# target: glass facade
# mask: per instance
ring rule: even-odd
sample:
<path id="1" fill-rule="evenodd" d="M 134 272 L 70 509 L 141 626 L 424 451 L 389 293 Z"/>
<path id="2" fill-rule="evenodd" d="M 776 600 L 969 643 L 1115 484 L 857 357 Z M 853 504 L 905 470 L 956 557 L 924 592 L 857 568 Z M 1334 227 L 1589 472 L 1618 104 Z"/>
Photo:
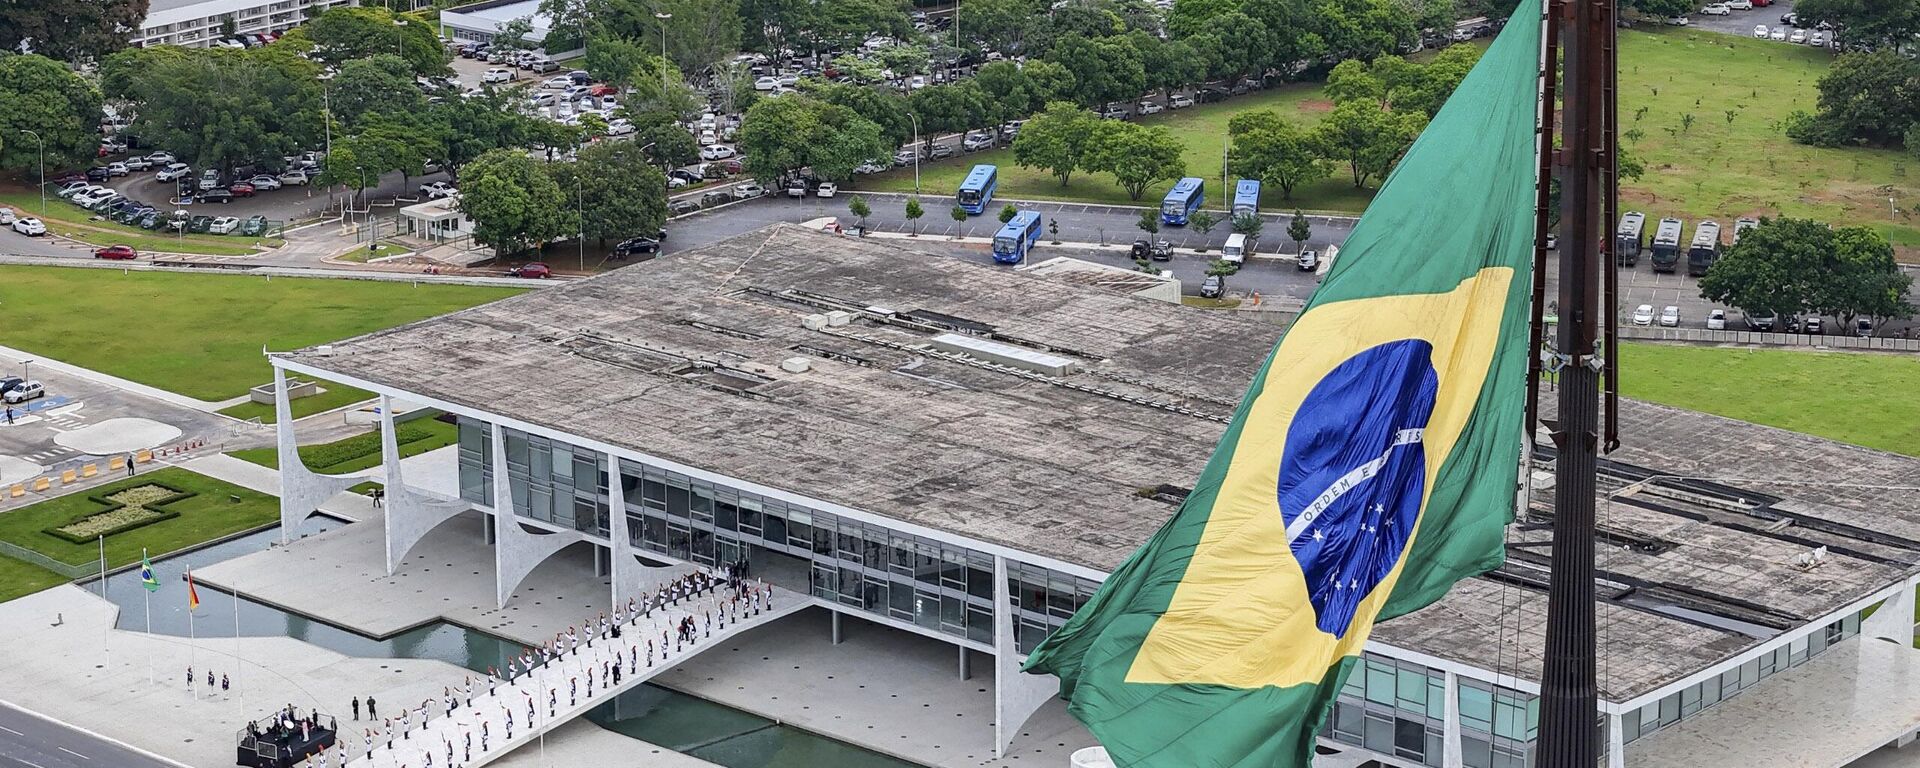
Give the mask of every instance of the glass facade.
<path id="1" fill-rule="evenodd" d="M 1631 742 L 1699 713 L 1757 684 L 1766 677 L 1800 665 L 1824 652 L 1832 645 L 1860 633 L 1861 617 L 1855 613 L 1734 668 L 1649 704 L 1622 717 L 1624 741 Z"/>
<path id="2" fill-rule="evenodd" d="M 624 459 L 619 463 L 632 547 L 707 566 L 749 559 L 759 576 L 862 611 L 984 644 L 993 643 L 993 561 L 990 554 L 869 524 Z M 514 510 L 518 514 L 602 536 L 609 535 L 605 455 L 509 429 L 503 430 Z M 1098 583 L 1009 560 L 1009 589 L 1013 593 L 1019 651 L 1027 652 L 1089 599 Z M 490 426 L 464 417 L 460 421 L 460 476 L 463 499 L 491 506 Z"/>

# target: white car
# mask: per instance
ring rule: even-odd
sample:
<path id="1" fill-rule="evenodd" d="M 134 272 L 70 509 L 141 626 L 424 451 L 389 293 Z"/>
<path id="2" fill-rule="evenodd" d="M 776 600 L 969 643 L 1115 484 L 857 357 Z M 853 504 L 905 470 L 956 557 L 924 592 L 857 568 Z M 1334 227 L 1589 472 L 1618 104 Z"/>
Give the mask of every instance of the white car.
<path id="1" fill-rule="evenodd" d="M 766 194 L 766 189 L 760 185 L 755 183 L 751 183 L 738 186 L 734 190 L 734 197 L 738 200 L 743 200 L 757 198 Z"/>
<path id="2" fill-rule="evenodd" d="M 919 75 L 914 75 L 909 80 L 909 89 L 918 90 L 927 87 L 928 83 L 926 77 Z"/>
<path id="3" fill-rule="evenodd" d="M 1177 109 L 1191 106 L 1195 103 L 1192 96 L 1183 94 L 1176 94 L 1170 98 L 1168 107 Z"/>
<path id="4" fill-rule="evenodd" d="M 1709 314 L 1706 325 L 1709 330 L 1725 330 L 1726 324 L 1726 311 L 1722 309 L 1712 309 Z"/>
<path id="5" fill-rule="evenodd" d="M 778 78 L 778 85 L 782 87 L 796 87 L 800 78 L 796 75 L 783 75 Z"/>
<path id="6" fill-rule="evenodd" d="M 515 76 L 514 71 L 507 68 L 495 67 L 485 71 L 482 78 L 482 82 L 486 84 L 507 82 L 512 80 Z"/>
<path id="7" fill-rule="evenodd" d="M 1653 324 L 1654 318 L 1654 309 L 1652 305 L 1646 304 L 1641 304 L 1633 312 L 1631 316 L 1631 321 L 1634 326 L 1649 326 Z"/>
<path id="8" fill-rule="evenodd" d="M 44 396 L 45 392 L 44 384 L 37 381 L 29 381 L 20 384 L 7 391 L 2 399 L 9 404 L 16 404 Z"/>
<path id="9" fill-rule="evenodd" d="M 1141 115 L 1147 115 L 1159 113 L 1165 109 L 1162 105 L 1155 103 L 1144 101 L 1140 101 L 1137 106 L 1137 113 Z"/>
<path id="10" fill-rule="evenodd" d="M 259 174 L 244 180 L 247 183 L 253 186 L 256 191 L 269 191 L 278 189 L 283 186 L 283 182 L 278 178 L 269 174 Z"/>
<path id="11" fill-rule="evenodd" d="M 1783 27 L 1775 27 L 1769 34 L 1769 40 L 1784 42 L 1788 40 L 1788 31 Z"/>
<path id="12" fill-rule="evenodd" d="M 176 161 L 175 156 L 169 152 L 159 151 L 150 154 L 143 158 L 156 167 L 163 167 Z"/>
<path id="13" fill-rule="evenodd" d="M 1663 308 L 1659 320 L 1659 324 L 1664 327 L 1677 327 L 1680 322 L 1680 312 L 1677 306 L 1670 305 Z"/>
<path id="14" fill-rule="evenodd" d="M 1808 44 L 1815 47 L 1827 47 L 1828 41 L 1825 32 L 1817 31 L 1809 35 Z"/>
<path id="15" fill-rule="evenodd" d="M 1749 11 L 1755 9 L 1752 0 L 1727 0 L 1723 3 L 1732 10 Z"/>
<path id="16" fill-rule="evenodd" d="M 1769 35 L 1769 30 L 1767 26 L 1763 24 L 1760 24 L 1755 26 L 1753 33 L 1753 37 L 1757 39 L 1767 39 Z"/>
<path id="17" fill-rule="evenodd" d="M 629 120 L 625 118 L 617 118 L 608 122 L 607 136 L 616 137 L 630 135 L 637 132 L 637 127 Z"/>
<path id="18" fill-rule="evenodd" d="M 822 198 L 833 198 L 837 193 L 837 185 L 831 182 L 822 182 L 818 187 L 816 191 L 816 196 Z"/>
<path id="19" fill-rule="evenodd" d="M 701 148 L 699 155 L 703 160 L 720 160 L 732 157 L 736 154 L 735 150 L 731 147 L 724 145 L 715 144 L 707 146 Z"/>
<path id="20" fill-rule="evenodd" d="M 1805 44 L 1808 40 L 1808 33 L 1803 30 L 1796 29 L 1788 36 L 1788 42 L 1795 44 Z"/>
<path id="21" fill-rule="evenodd" d="M 118 194 L 109 188 L 101 187 L 81 194 L 74 195 L 70 200 L 81 207 L 91 209 L 102 201 L 110 198 Z"/>
<path id="22" fill-rule="evenodd" d="M 609 111 L 616 109 L 618 105 L 616 98 L 612 95 L 604 95 L 599 98 L 597 106 L 600 110 Z"/>
<path id="23" fill-rule="evenodd" d="M 571 79 L 565 76 L 560 76 L 551 78 L 543 83 L 541 87 L 546 89 L 557 90 L 565 90 L 573 86 Z"/>
<path id="24" fill-rule="evenodd" d="M 1690 26 L 1690 18 L 1687 16 L 1674 16 L 1665 20 L 1665 24 L 1673 26 Z"/>
<path id="25" fill-rule="evenodd" d="M 887 165 L 871 162 L 867 162 L 855 168 L 854 173 L 861 175 L 870 175 L 884 172 L 889 169 Z"/>
<path id="26" fill-rule="evenodd" d="M 47 231 L 43 223 L 38 218 L 22 218 L 13 222 L 11 226 L 14 231 L 23 235 L 34 236 L 44 235 Z"/>
<path id="27" fill-rule="evenodd" d="M 763 76 L 756 79 L 754 83 L 755 90 L 762 91 L 771 91 L 780 86 L 778 78 L 771 76 Z"/>
<path id="28" fill-rule="evenodd" d="M 230 234 L 236 231 L 241 225 L 241 221 L 239 218 L 230 216 L 224 216 L 213 219 L 209 226 L 208 233 L 215 234 Z"/>
<path id="29" fill-rule="evenodd" d="M 304 170 L 290 170 L 279 175 L 278 180 L 282 185 L 306 185 L 310 182 L 311 178 L 308 172 Z"/>
<path id="30" fill-rule="evenodd" d="M 702 131 L 698 137 L 698 143 L 704 147 L 718 143 L 718 137 L 714 131 Z"/>
<path id="31" fill-rule="evenodd" d="M 1731 9 L 1726 3 L 1715 3 L 1704 6 L 1699 12 L 1703 15 L 1717 15 L 1722 16 L 1731 14 Z"/>
<path id="32" fill-rule="evenodd" d="M 456 188 L 442 181 L 420 185 L 419 190 L 420 195 L 428 199 L 442 199 L 450 196 L 457 192 Z"/>
<path id="33" fill-rule="evenodd" d="M 190 175 L 192 169 L 184 163 L 172 162 L 156 173 L 156 180 L 162 182 L 172 182 Z"/>
<path id="34" fill-rule="evenodd" d="M 135 156 L 117 164 L 130 171 L 145 171 L 150 170 L 154 167 L 154 163 L 145 157 Z"/>
<path id="35" fill-rule="evenodd" d="M 9 207 L 0 206 L 0 225 L 10 225 L 17 220 L 17 215 L 13 209 Z"/>

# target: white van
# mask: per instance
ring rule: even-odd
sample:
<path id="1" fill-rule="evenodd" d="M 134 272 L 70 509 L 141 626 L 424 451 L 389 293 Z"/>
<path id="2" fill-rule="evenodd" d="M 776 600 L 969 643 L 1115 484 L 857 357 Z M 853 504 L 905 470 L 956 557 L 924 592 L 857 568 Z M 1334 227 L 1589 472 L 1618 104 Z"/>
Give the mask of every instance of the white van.
<path id="1" fill-rule="evenodd" d="M 1234 233 L 1229 236 L 1221 252 L 1221 260 L 1234 264 L 1243 264 L 1248 256 L 1254 252 L 1258 243 L 1257 236 L 1238 233 Z"/>

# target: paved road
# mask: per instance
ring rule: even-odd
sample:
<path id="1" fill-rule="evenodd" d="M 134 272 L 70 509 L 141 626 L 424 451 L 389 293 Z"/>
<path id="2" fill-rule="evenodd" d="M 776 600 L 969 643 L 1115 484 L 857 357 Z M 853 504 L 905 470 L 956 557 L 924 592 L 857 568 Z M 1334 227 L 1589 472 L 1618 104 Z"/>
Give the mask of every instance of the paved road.
<path id="1" fill-rule="evenodd" d="M 1736 10 L 1725 16 L 1713 16 L 1696 13 L 1690 17 L 1690 26 L 1695 29 L 1741 36 L 1752 36 L 1755 25 L 1764 24 L 1770 29 L 1781 25 L 1781 16 L 1794 11 L 1793 0 L 1778 0 L 1769 6 L 1746 11 Z"/>
<path id="2" fill-rule="evenodd" d="M 177 764 L 159 760 L 137 753 L 66 726 L 42 719 L 4 702 L 0 702 L 0 768 L 175 768 Z"/>

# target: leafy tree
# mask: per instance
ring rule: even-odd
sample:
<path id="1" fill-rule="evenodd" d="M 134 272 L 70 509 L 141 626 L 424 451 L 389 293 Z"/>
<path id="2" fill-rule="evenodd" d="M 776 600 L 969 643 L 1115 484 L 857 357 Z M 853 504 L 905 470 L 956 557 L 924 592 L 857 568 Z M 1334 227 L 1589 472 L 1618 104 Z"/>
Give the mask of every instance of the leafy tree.
<path id="1" fill-rule="evenodd" d="M 571 200 L 580 213 L 582 234 L 604 245 L 607 240 L 653 235 L 666 220 L 665 176 L 633 141 L 598 142 L 581 150 L 575 162 L 555 164 L 550 171 L 562 197 Z"/>
<path id="2" fill-rule="evenodd" d="M 1263 71 L 1274 59 L 1275 45 L 1272 36 L 1264 23 L 1244 13 L 1233 12 L 1210 19 L 1204 24 L 1200 35 L 1193 38 L 1193 49 L 1206 58 L 1208 74 L 1214 78 L 1233 79 Z"/>
<path id="3" fill-rule="evenodd" d="M 1142 48 L 1148 86 L 1164 93 L 1196 84 L 1204 80 L 1208 72 L 1207 61 L 1197 49 L 1188 40 L 1175 40 L 1159 45 L 1156 53 L 1147 56 L 1146 49 Z M 1137 43 L 1143 40 L 1158 40 L 1139 32 L 1129 37 Z"/>
<path id="4" fill-rule="evenodd" d="M 887 146 L 905 145 L 912 135 L 912 124 L 908 116 L 909 110 L 907 99 L 891 89 L 854 84 L 813 81 L 802 81 L 807 93 L 820 101 L 845 107 L 879 126 Z"/>
<path id="5" fill-rule="evenodd" d="M 97 128 L 102 114 L 100 93 L 67 66 L 36 54 L 0 56 L 0 143 L 0 169 L 36 174 L 41 166 L 43 145 L 46 167 L 53 170 L 93 159 L 98 146 Z M 25 130 L 35 131 L 39 139 L 23 134 Z"/>
<path id="6" fill-rule="evenodd" d="M 957 83 L 927 87 L 914 92 L 907 100 L 911 110 L 918 118 L 923 142 L 930 149 L 935 138 L 944 133 L 961 132 L 988 123 L 988 99 L 978 86 L 969 79 Z"/>
<path id="7" fill-rule="evenodd" d="M 698 160 L 699 147 L 691 133 L 676 123 L 671 115 L 658 112 L 647 112 L 630 117 L 636 129 L 633 139 L 634 144 L 644 148 L 652 163 L 665 168 L 670 168 L 688 165 Z"/>
<path id="8" fill-rule="evenodd" d="M 350 127 L 358 124 L 362 116 L 375 111 L 386 112 L 415 113 L 424 109 L 425 98 L 415 84 L 414 77 L 406 60 L 389 53 L 349 61 L 341 65 L 336 75 L 326 86 L 330 111 L 338 121 Z"/>
<path id="9" fill-rule="evenodd" d="M 318 66 L 286 48 L 271 46 L 247 50 L 198 49 L 185 56 L 157 58 L 135 84 L 130 100 L 136 107 L 135 132 L 154 145 L 167 147 L 184 161 L 198 167 L 231 171 L 235 166 L 252 165 L 275 169 L 282 167 L 282 157 L 317 145 L 323 136 L 322 95 L 317 78 Z"/>
<path id="10" fill-rule="evenodd" d="M 322 64 L 337 67 L 350 60 L 366 58 L 381 53 L 402 55 L 417 76 L 447 75 L 449 57 L 433 26 L 381 7 L 360 7 L 342 6 L 325 11 L 283 37 L 282 42 L 295 47 L 311 46 L 311 56 Z"/>
<path id="11" fill-rule="evenodd" d="M 1636 10 L 1645 16 L 1655 18 L 1667 18 L 1686 15 L 1696 10 L 1697 6 L 1690 0 L 1622 0 L 1620 4 L 1621 8 Z"/>
<path id="12" fill-rule="evenodd" d="M 491 49 L 508 52 L 527 51 L 535 50 L 540 44 L 527 38 L 533 31 L 532 18 L 523 16 L 508 21 L 500 26 L 491 40 Z"/>
<path id="13" fill-rule="evenodd" d="M 1009 60 L 984 64 L 969 82 L 974 84 L 985 100 L 986 118 L 994 124 L 1025 117 L 1044 104 L 1037 103 L 1038 92 L 1019 65 Z"/>
<path id="14" fill-rule="evenodd" d="M 1056 101 L 1026 122 L 1012 144 L 1016 163 L 1024 167 L 1045 169 L 1066 187 L 1073 172 L 1084 167 L 1089 144 L 1099 119 L 1090 112 L 1065 101 Z"/>
<path id="15" fill-rule="evenodd" d="M 578 221 L 572 202 L 542 165 L 522 152 L 497 148 L 471 161 L 461 181 L 461 192 L 457 205 L 475 224 L 473 239 L 503 255 L 520 253 L 538 244 L 560 238 L 577 231 Z"/>
<path id="16" fill-rule="evenodd" d="M 917 236 L 918 231 L 917 220 L 923 216 L 925 211 L 917 197 L 909 197 L 906 201 L 904 207 L 904 215 L 907 220 L 914 223 L 914 230 L 912 234 Z"/>
<path id="17" fill-rule="evenodd" d="M 1856 316 L 1903 317 L 1913 313 L 1907 298 L 1911 280 L 1898 269 L 1891 247 L 1881 235 L 1862 227 L 1834 229 L 1824 223 L 1806 219 L 1783 218 L 1763 220 L 1762 226 L 1749 230 L 1714 263 L 1700 282 L 1701 296 L 1752 313 L 1774 312 L 1785 316 L 1806 311 L 1833 316 L 1849 324 Z"/>
<path id="18" fill-rule="evenodd" d="M 112 53 L 100 62 L 98 73 L 101 93 L 110 101 L 131 102 L 137 100 L 143 80 L 151 70 L 165 62 L 191 59 L 200 54 L 197 50 L 174 46 L 155 46 L 126 48 Z"/>
<path id="19" fill-rule="evenodd" d="M 1219 216 L 1207 210 L 1198 210 L 1188 217 L 1188 226 L 1200 232 L 1203 236 L 1208 234 L 1219 222 Z"/>
<path id="20" fill-rule="evenodd" d="M 1287 121 L 1274 110 L 1261 110 L 1237 114 L 1229 120 L 1229 134 L 1231 138 L 1230 169 L 1241 178 L 1254 178 L 1281 189 L 1284 199 L 1290 200 L 1295 188 L 1327 177 L 1331 171 L 1326 162 L 1322 160 L 1313 134 Z"/>
<path id="21" fill-rule="evenodd" d="M 148 13 L 148 0 L 14 0 L 0 5 L 0 50 L 19 52 L 25 51 L 64 61 L 97 61 L 128 46 L 128 30 L 137 30 Z"/>
<path id="22" fill-rule="evenodd" d="M 1185 176 L 1184 145 L 1164 126 L 1149 127 L 1122 121 L 1099 121 L 1087 143 L 1082 167 L 1089 171 L 1102 171 L 1113 174 L 1131 200 L 1138 201 L 1149 185 Z"/>
<path id="23" fill-rule="evenodd" d="M 766 183 L 790 172 L 809 167 L 821 178 L 838 181 L 848 179 L 859 165 L 887 155 L 890 149 L 878 125 L 847 108 L 796 94 L 764 99 L 754 104 L 743 119 L 738 144 L 747 172 Z"/>
<path id="24" fill-rule="evenodd" d="M 658 46 L 649 46 L 635 38 L 606 35 L 595 35 L 587 38 L 580 64 L 592 77 L 616 87 L 624 87 L 657 70 L 649 60 L 658 60 Z"/>
<path id="25" fill-rule="evenodd" d="M 1317 0 L 1307 26 L 1326 44 L 1327 52 L 1338 59 L 1371 60 L 1416 41 L 1417 34 L 1410 11 L 1396 0 Z"/>
<path id="26" fill-rule="evenodd" d="M 1256 237 L 1265 225 L 1263 219 L 1254 213 L 1244 213 L 1232 216 L 1231 223 L 1232 232 Z"/>
<path id="27" fill-rule="evenodd" d="M 844 50 L 858 45 L 872 35 L 886 35 L 898 40 L 912 36 L 912 28 L 904 4 L 898 0 L 836 0 L 832 2 L 795 2 L 779 17 L 772 20 L 790 35 L 790 43 L 799 49 L 830 50 Z"/>
<path id="28" fill-rule="evenodd" d="M 950 210 L 950 217 L 958 224 L 964 224 L 968 217 L 967 211 L 959 205 L 955 205 Z"/>
<path id="29" fill-rule="evenodd" d="M 1897 50 L 1912 45 L 1916 34 L 1920 34 L 1920 3 L 1913 0 L 1801 0 L 1793 9 L 1803 24 L 1829 22 L 1842 29 L 1849 42 L 1870 44 L 1885 49 Z"/>
<path id="30" fill-rule="evenodd" d="M 1842 141 L 1857 141 L 1885 145 L 1900 141 L 1908 128 L 1920 120 L 1920 62 L 1888 50 L 1843 54 L 1819 81 L 1819 113 L 1811 118 L 1789 118 L 1788 134 L 1796 140 L 1813 144 L 1836 144 Z"/>
<path id="31" fill-rule="evenodd" d="M 1402 113 L 1383 111 L 1372 105 L 1356 102 L 1350 102 L 1338 106 L 1315 128 L 1314 137 L 1322 156 L 1348 163 L 1355 187 L 1363 187 L 1368 180 L 1384 176 L 1425 126 L 1426 116 L 1421 113 Z"/>
<path id="32" fill-rule="evenodd" d="M 1296 62 L 1312 61 L 1327 53 L 1327 42 L 1319 30 L 1319 17 L 1316 10 L 1317 0 L 1242 0 L 1241 11 L 1262 23 L 1270 34 L 1272 66 L 1285 68 Z"/>
<path id="33" fill-rule="evenodd" d="M 1005 224 L 1011 221 L 1018 213 L 1018 209 L 1013 204 L 1008 204 L 1002 208 L 997 217 L 1001 224 Z"/>
<path id="34" fill-rule="evenodd" d="M 1305 242 L 1311 238 L 1311 224 L 1301 211 L 1296 210 L 1291 218 L 1287 231 L 1288 237 L 1296 243 L 1296 251 L 1303 251 Z"/>
<path id="35" fill-rule="evenodd" d="M 1023 51 L 1031 30 L 1035 29 L 1035 19 L 1046 13 L 1046 3 L 1030 0 L 971 0 L 957 6 L 958 24 L 964 37 L 977 45 L 1007 56 L 1013 56 Z"/>
<path id="36" fill-rule="evenodd" d="M 1216 17 L 1238 11 L 1241 5 L 1233 0 L 1175 0 L 1167 16 L 1167 30 L 1175 38 L 1185 38 L 1200 33 L 1205 23 Z"/>
<path id="37" fill-rule="evenodd" d="M 860 226 L 864 228 L 865 220 L 873 211 L 864 196 L 858 195 L 853 195 L 850 199 L 848 205 L 850 212 L 858 218 Z"/>
<path id="38" fill-rule="evenodd" d="M 1075 99 L 1085 105 L 1103 104 L 1130 99 L 1145 90 L 1145 70 L 1138 51 L 1123 39 L 1107 38 L 1091 39 L 1077 35 L 1069 35 L 1056 42 L 1046 54 L 1046 59 L 1063 67 L 1073 75 Z"/>
<path id="39" fill-rule="evenodd" d="M 658 12 L 670 13 L 672 17 L 665 20 L 668 57 L 682 73 L 704 73 L 739 50 L 743 31 L 738 0 L 630 0 L 631 4 L 640 7 L 645 28 L 628 32 L 634 37 L 643 40 L 659 40 L 662 21 L 652 14 Z"/>
<path id="40" fill-rule="evenodd" d="M 1228 261 L 1215 259 L 1209 262 L 1205 274 L 1209 276 L 1220 276 L 1222 277 L 1234 275 L 1240 270 L 1240 265 Z"/>
<path id="41" fill-rule="evenodd" d="M 1039 111 L 1052 102 L 1072 100 L 1076 85 L 1073 73 L 1057 63 L 1045 60 L 1029 59 L 1019 70 L 1024 74 L 1033 99 L 1026 114 Z"/>
<path id="42" fill-rule="evenodd" d="M 1384 106 L 1386 86 L 1373 72 L 1366 62 L 1355 59 L 1340 61 L 1328 74 L 1324 92 L 1336 105 L 1355 101 L 1374 103 Z"/>
<path id="43" fill-rule="evenodd" d="M 1159 211 L 1155 209 L 1146 209 L 1141 211 L 1135 225 L 1150 237 L 1157 235 L 1160 229 L 1160 222 Z"/>

